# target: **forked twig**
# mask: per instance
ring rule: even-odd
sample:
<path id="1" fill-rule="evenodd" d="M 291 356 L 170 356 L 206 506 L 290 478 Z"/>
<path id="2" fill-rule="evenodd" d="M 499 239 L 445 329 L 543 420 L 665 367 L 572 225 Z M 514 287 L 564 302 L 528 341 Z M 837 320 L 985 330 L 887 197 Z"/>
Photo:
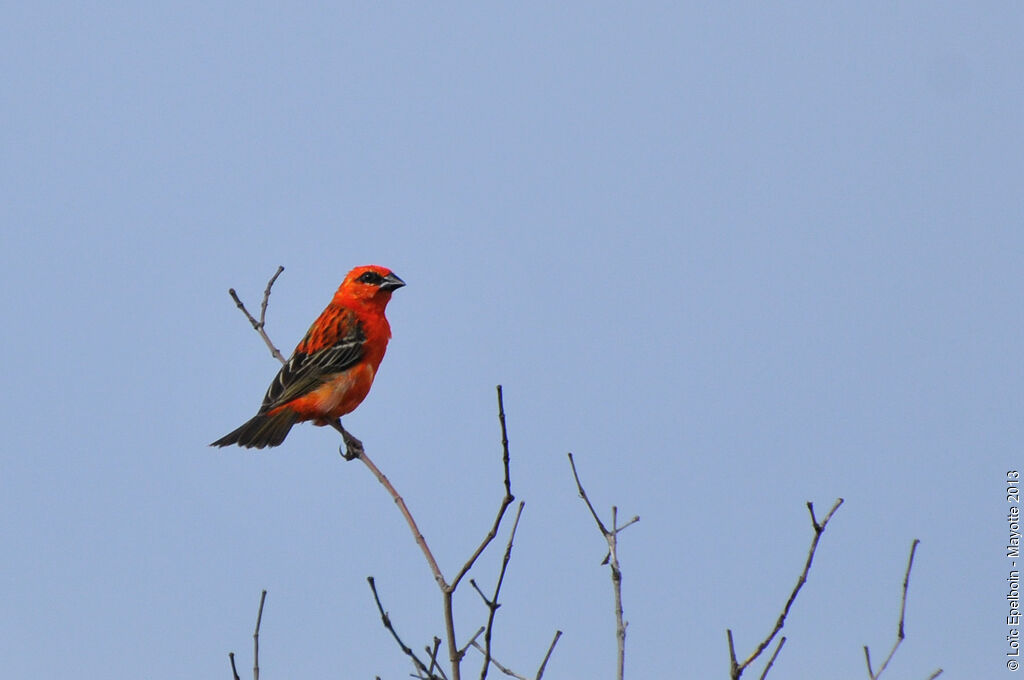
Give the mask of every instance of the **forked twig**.
<path id="1" fill-rule="evenodd" d="M 497 392 L 500 425 L 501 424 L 505 494 L 492 527 L 481 543 L 460 570 L 449 585 L 404 501 L 387 478 L 372 462 L 363 450 L 358 457 L 370 470 L 382 485 L 386 488 L 405 518 L 428 563 L 442 593 L 443 607 L 446 635 L 453 680 L 460 680 L 461 676 L 460 664 L 468 647 L 458 648 L 454 624 L 453 595 L 459 583 L 496 535 L 508 506 L 514 499 L 511 493 L 509 462 L 509 448 L 503 400 L 502 386 L 498 385 Z M 472 644 L 476 647 L 475 635 Z"/>
<path id="2" fill-rule="evenodd" d="M 504 407 L 502 385 L 496 386 L 498 406 L 498 414 L 502 437 L 502 444 L 505 493 L 492 526 L 485 537 L 449 584 L 445 584 L 442 579 L 440 583 L 442 592 L 443 608 L 453 680 L 460 680 L 461 676 L 460 663 L 466 651 L 457 648 L 452 599 L 455 590 L 464 576 L 472 567 L 482 553 L 495 537 L 508 506 L 515 500 L 511 492 L 509 445 Z"/>
<path id="3" fill-rule="evenodd" d="M 265 331 L 265 318 L 272 286 L 280 275 L 284 270 L 284 266 L 279 266 L 276 272 L 269 280 L 265 289 L 260 309 L 260 316 L 259 320 L 255 319 L 247 309 L 239 298 L 234 288 L 230 288 L 228 292 L 238 308 L 244 313 L 252 326 L 262 338 L 274 357 L 278 359 L 283 365 L 286 361 L 284 357 L 281 353 L 274 345 Z"/>
<path id="4" fill-rule="evenodd" d="M 912 543 L 902 587 L 902 593 L 897 635 L 896 641 L 876 673 L 873 671 L 869 649 L 867 645 L 864 646 L 865 659 L 870 679 L 877 680 L 885 670 L 897 649 L 905 638 L 904 626 L 907 595 L 909 584 L 909 579 L 915 554 L 920 541 L 915 538 Z M 933 680 L 942 673 L 943 669 L 939 668 L 931 674 L 928 680 Z"/>
<path id="5" fill-rule="evenodd" d="M 626 630 L 628 623 L 623 620 L 623 613 L 621 593 L 622 575 L 617 555 L 617 535 L 623 530 L 640 520 L 639 516 L 635 516 L 620 527 L 617 522 L 617 507 L 612 505 L 612 530 L 607 529 L 596 512 L 580 481 L 574 461 L 573 454 L 569 452 L 568 456 L 580 498 L 584 500 L 608 545 L 608 553 L 602 564 L 609 563 L 611 572 L 615 603 L 617 650 L 617 680 L 622 680 L 624 676 L 624 657 Z"/>
<path id="6" fill-rule="evenodd" d="M 811 544 L 803 570 L 780 615 L 772 631 L 757 647 L 744 662 L 739 663 L 736 656 L 732 630 L 727 628 L 727 635 L 730 658 L 730 677 L 734 680 L 738 680 L 745 669 L 759 657 L 783 627 L 787 616 L 800 590 L 805 583 L 821 536 L 832 517 L 844 501 L 839 497 L 823 520 L 819 523 L 815 515 L 813 503 L 807 502 L 807 506 L 815 533 Z M 776 650 L 761 677 L 765 677 L 779 650 Z"/>

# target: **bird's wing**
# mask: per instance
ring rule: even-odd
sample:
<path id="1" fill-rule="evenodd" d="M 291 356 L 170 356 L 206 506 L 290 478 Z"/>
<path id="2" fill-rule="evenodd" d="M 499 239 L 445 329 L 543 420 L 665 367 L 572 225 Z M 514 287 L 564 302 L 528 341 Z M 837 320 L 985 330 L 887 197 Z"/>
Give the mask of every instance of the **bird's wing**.
<path id="1" fill-rule="evenodd" d="M 363 357 L 366 337 L 361 324 L 353 313 L 349 312 L 331 320 L 331 326 L 339 332 L 332 334 L 336 339 L 331 343 L 318 347 L 324 336 L 324 329 L 320 319 L 315 322 L 295 351 L 271 383 L 265 395 L 260 413 L 264 413 L 304 395 L 320 387 L 329 376 L 346 370 L 357 364 Z"/>

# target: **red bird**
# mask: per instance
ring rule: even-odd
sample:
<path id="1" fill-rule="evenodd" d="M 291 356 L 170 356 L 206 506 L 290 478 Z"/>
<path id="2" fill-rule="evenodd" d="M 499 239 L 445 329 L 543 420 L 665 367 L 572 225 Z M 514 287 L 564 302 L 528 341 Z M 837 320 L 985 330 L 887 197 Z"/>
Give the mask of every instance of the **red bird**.
<path id="1" fill-rule="evenodd" d="M 345 278 L 328 306 L 314 322 L 269 387 L 258 414 L 235 430 L 210 445 L 220 447 L 236 444 L 246 447 L 262 448 L 281 444 L 294 424 L 310 420 L 316 425 L 332 425 L 344 435 L 349 455 L 357 455 L 361 448 L 361 443 L 342 428 L 340 417 L 353 411 L 367 396 L 392 333 L 384 312 L 393 292 L 406 284 L 387 268 L 371 265 L 354 268 Z"/>

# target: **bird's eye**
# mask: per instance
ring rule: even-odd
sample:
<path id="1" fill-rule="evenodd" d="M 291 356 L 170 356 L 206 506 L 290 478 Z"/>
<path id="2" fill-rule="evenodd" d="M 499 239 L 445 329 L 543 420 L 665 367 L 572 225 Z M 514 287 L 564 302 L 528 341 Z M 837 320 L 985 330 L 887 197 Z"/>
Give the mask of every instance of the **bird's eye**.
<path id="1" fill-rule="evenodd" d="M 383 282 L 383 277 L 375 272 L 369 271 L 371 272 L 366 272 L 356 279 L 361 282 L 374 285 L 378 285 Z"/>

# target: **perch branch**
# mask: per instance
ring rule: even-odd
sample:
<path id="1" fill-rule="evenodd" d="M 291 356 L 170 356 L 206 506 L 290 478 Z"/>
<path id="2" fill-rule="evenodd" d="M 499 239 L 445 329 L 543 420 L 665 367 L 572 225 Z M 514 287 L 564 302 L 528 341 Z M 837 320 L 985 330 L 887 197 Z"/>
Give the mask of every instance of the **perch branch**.
<path id="1" fill-rule="evenodd" d="M 435 580 L 443 590 L 447 587 L 444 577 L 422 533 L 419 529 L 404 500 L 388 479 L 373 462 L 364 451 L 359 454 L 358 458 L 370 471 L 385 488 L 392 497 L 406 521 L 415 539 L 427 561 Z"/>

